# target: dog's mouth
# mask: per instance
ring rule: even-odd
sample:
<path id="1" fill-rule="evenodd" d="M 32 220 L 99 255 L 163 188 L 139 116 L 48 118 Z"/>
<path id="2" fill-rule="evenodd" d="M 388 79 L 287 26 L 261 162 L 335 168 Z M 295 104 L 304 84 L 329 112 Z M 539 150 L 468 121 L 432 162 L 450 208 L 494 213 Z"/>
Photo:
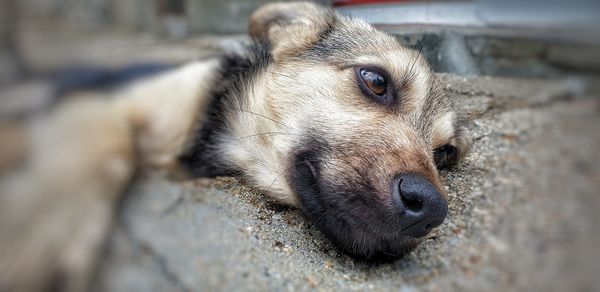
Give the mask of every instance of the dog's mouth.
<path id="1" fill-rule="evenodd" d="M 374 197 L 364 193 L 360 190 L 351 190 L 340 186 L 334 181 L 324 179 L 322 175 L 322 167 L 331 167 L 321 161 L 323 151 L 313 149 L 312 150 L 298 151 L 288 172 L 288 178 L 299 199 L 301 208 L 310 221 L 337 247 L 353 257 L 373 261 L 390 261 L 401 257 L 416 247 L 421 240 L 413 237 L 403 235 L 402 224 L 389 215 L 389 210 L 385 210 L 385 204 Z"/>

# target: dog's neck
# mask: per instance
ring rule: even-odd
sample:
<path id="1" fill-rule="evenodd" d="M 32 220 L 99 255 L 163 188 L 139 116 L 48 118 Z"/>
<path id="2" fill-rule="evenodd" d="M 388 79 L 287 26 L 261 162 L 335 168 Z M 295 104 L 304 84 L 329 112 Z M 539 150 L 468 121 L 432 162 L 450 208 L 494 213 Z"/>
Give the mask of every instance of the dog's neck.
<path id="1" fill-rule="evenodd" d="M 262 114 L 257 113 L 256 103 L 251 101 L 249 95 L 256 93 L 253 87 L 260 83 L 259 76 L 265 72 L 271 61 L 268 44 L 256 42 L 248 46 L 243 54 L 232 54 L 221 57 L 221 64 L 211 91 L 208 95 L 210 99 L 204 113 L 199 113 L 197 129 L 188 143 L 188 148 L 180 158 L 181 163 L 194 177 L 212 177 L 226 175 L 239 174 L 246 171 L 231 160 L 231 148 L 238 148 L 236 141 L 245 140 L 234 129 L 238 123 L 255 124 L 254 120 L 261 119 Z M 254 134 L 251 132 L 242 134 L 242 136 Z M 263 100 L 263 96 L 257 98 Z"/>
<path id="2" fill-rule="evenodd" d="M 247 48 L 246 54 L 223 57 L 220 75 L 216 80 L 210 102 L 205 113 L 201 117 L 198 128 L 189 145 L 188 151 L 180 158 L 180 162 L 195 177 L 211 177 L 225 175 L 241 176 L 254 187 L 268 193 L 272 197 L 284 203 L 295 204 L 284 175 L 287 150 L 291 147 L 290 136 L 273 111 L 269 90 L 270 70 L 274 66 L 268 44 L 255 43 Z"/>

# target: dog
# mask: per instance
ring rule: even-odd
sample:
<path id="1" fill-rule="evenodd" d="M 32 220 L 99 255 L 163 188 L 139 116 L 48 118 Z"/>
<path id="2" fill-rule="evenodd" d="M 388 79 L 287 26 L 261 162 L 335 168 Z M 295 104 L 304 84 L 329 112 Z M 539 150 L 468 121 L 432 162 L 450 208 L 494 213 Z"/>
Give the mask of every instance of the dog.
<path id="1" fill-rule="evenodd" d="M 419 52 L 403 47 L 391 36 L 377 30 L 363 21 L 347 17 L 315 4 L 299 2 L 269 4 L 258 9 L 251 17 L 249 31 L 253 40 L 243 53 L 226 55 L 199 61 L 160 73 L 109 93 L 80 92 L 58 104 L 32 132 L 29 164 L 20 174 L 30 183 L 2 197 L 0 257 L 0 290 L 35 291 L 49 288 L 76 291 L 85 290 L 93 273 L 93 266 L 112 222 L 119 199 L 137 173 L 149 171 L 190 177 L 239 176 L 249 185 L 281 203 L 299 208 L 314 225 L 339 249 L 354 257 L 370 260 L 399 257 L 410 251 L 434 228 L 442 224 L 447 214 L 446 192 L 437 169 L 452 166 L 465 156 L 470 146 L 470 139 L 462 120 L 440 88 L 440 84 Z"/>

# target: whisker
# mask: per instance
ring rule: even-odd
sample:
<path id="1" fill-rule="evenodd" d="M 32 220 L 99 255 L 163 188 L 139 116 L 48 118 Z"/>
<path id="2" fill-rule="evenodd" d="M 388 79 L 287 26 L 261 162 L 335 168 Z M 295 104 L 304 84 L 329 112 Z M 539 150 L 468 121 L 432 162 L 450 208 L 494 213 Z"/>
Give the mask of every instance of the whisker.
<path id="1" fill-rule="evenodd" d="M 253 112 L 249 110 L 237 108 L 235 107 L 231 107 L 232 109 L 239 110 L 239 111 L 248 113 L 253 114 L 260 117 L 267 119 L 285 128 L 287 128 L 287 126 L 278 121 L 275 120 L 271 118 L 258 113 Z"/>
<path id="2" fill-rule="evenodd" d="M 423 47 L 423 44 L 421 43 L 417 54 L 414 55 L 414 59 L 411 61 L 412 63 L 409 70 L 404 74 L 404 78 L 405 80 L 413 77 L 414 71 L 414 67 L 417 61 L 419 56 L 421 55 Z"/>
<path id="3" fill-rule="evenodd" d="M 295 81 L 299 81 L 303 83 L 305 85 L 316 91 L 322 95 L 326 96 L 322 90 L 313 86 L 313 85 L 306 81 L 301 79 L 298 79 L 288 75 L 276 72 L 270 71 L 268 71 L 269 73 L 280 76 L 288 78 Z"/>
<path id="4" fill-rule="evenodd" d="M 279 178 L 284 172 L 281 168 L 282 167 L 284 162 L 286 162 L 293 152 L 291 151 L 290 151 L 279 164 L 277 168 L 276 173 L 278 173 L 275 178 L 272 182 L 267 189 L 267 193 L 270 193 L 272 187 Z"/>
<path id="5" fill-rule="evenodd" d="M 233 140 L 239 140 L 256 137 L 258 136 L 269 135 L 292 135 L 297 136 L 298 134 L 289 133 L 285 132 L 266 132 L 262 133 L 258 133 L 251 135 L 236 138 Z"/>

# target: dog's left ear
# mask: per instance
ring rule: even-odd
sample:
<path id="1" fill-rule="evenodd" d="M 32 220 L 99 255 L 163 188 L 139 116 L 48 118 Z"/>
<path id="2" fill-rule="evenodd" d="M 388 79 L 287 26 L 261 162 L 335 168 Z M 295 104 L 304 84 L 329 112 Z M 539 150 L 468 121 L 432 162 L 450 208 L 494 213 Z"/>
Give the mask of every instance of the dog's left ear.
<path id="1" fill-rule="evenodd" d="M 335 14 L 332 10 L 316 4 L 307 2 L 293 2 L 291 3 L 274 3 L 263 6 L 254 12 L 250 19 L 249 30 L 250 35 L 255 39 L 267 42 L 271 45 L 274 58 L 277 60 L 284 56 L 299 52 L 309 48 L 319 40 L 322 32 L 330 28 L 335 19 Z"/>

